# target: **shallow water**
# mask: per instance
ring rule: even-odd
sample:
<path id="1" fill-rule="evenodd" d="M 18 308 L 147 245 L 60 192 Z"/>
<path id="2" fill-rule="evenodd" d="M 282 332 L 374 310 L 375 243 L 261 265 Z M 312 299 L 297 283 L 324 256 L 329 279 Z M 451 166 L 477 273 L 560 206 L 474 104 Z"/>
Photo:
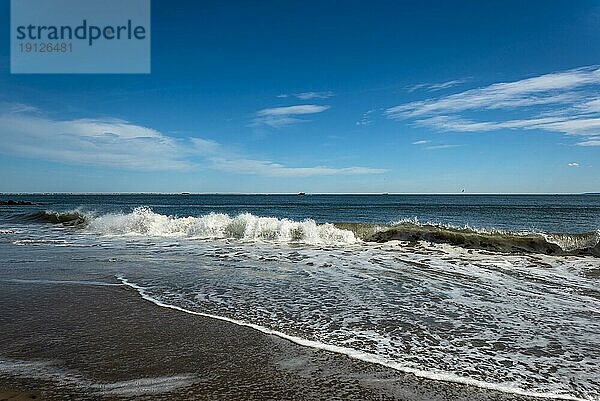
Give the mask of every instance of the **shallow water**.
<path id="1" fill-rule="evenodd" d="M 600 259 L 592 257 L 496 253 L 424 242 L 410 243 L 393 241 L 382 244 L 365 243 L 351 233 L 324 223 L 317 217 L 329 210 L 324 222 L 362 221 L 321 205 L 314 210 L 307 205 L 287 204 L 287 197 L 268 207 L 258 202 L 270 218 L 247 217 L 242 228 L 234 222 L 236 213 L 255 212 L 248 204 L 233 206 L 235 200 L 210 198 L 210 206 L 185 206 L 189 196 L 174 197 L 172 206 L 165 205 L 165 197 L 145 197 L 146 203 L 135 204 L 129 197 L 114 197 L 112 203 L 66 197 L 59 203 L 42 206 L 47 210 L 85 210 L 92 222 L 81 229 L 30 221 L 16 215 L 31 212 L 25 208 L 1 210 L 0 247 L 3 258 L 0 280 L 70 280 L 118 277 L 155 303 L 205 315 L 211 315 L 275 333 L 305 345 L 324 348 L 430 378 L 468 383 L 509 392 L 587 399 L 600 399 Z M 564 209 L 554 214 L 542 213 L 550 200 L 539 201 L 538 208 L 517 197 L 504 216 L 480 215 L 484 227 L 523 230 L 546 226 L 551 232 L 586 232 L 597 230 L 599 201 L 596 197 L 561 200 Z M 459 204 L 436 205 L 438 213 L 427 218 L 445 224 L 471 224 L 472 215 L 463 216 L 462 221 L 443 218 L 466 208 L 462 197 Z M 392 206 L 376 206 L 372 223 L 381 224 L 417 216 L 397 205 L 396 215 L 385 220 Z M 66 258 L 66 268 L 51 272 L 35 269 L 42 259 Z M 515 219 L 515 210 L 536 209 L 528 216 L 548 216 L 531 224 Z M 342 210 L 361 210 L 362 215 L 369 215 L 368 205 L 341 198 Z M 195 208 L 209 208 L 204 212 L 229 211 L 230 215 L 184 214 Z M 220 235 L 223 224 L 239 228 L 244 235 Z M 288 234 L 300 226 L 305 232 L 300 239 Z M 317 221 L 308 225 L 298 219 L 299 214 Z M 183 218 L 169 218 L 163 211 L 169 210 Z M 557 216 L 569 215 L 567 222 L 557 222 Z M 446 203 L 460 198 L 446 197 Z M 491 208 L 504 210 L 500 203 Z"/>

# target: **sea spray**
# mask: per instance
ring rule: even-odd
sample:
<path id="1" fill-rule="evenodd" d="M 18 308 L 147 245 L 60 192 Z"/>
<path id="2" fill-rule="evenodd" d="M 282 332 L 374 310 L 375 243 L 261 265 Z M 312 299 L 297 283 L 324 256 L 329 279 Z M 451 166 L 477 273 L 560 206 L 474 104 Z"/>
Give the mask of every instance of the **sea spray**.
<path id="1" fill-rule="evenodd" d="M 357 242 L 355 235 L 350 231 L 337 228 L 331 224 L 317 224 L 314 220 L 295 221 L 270 217 L 260 217 L 247 213 L 239 214 L 233 217 L 226 214 L 212 213 L 197 217 L 184 217 L 170 216 L 159 214 L 146 207 L 137 207 L 131 213 L 123 214 L 106 214 L 90 220 L 86 228 L 88 231 L 105 235 L 141 235 L 211 239 L 220 239 L 231 238 L 243 240 L 258 240 L 284 242 L 300 242 L 308 244 L 351 244 Z"/>

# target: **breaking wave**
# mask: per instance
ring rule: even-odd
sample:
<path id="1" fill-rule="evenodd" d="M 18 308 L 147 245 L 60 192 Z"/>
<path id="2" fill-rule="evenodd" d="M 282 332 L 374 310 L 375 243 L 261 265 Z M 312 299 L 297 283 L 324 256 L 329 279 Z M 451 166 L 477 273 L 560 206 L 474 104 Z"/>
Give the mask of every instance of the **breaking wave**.
<path id="1" fill-rule="evenodd" d="M 156 213 L 146 207 L 139 207 L 127 214 L 107 214 L 87 219 L 86 230 L 105 235 L 126 235 L 133 234 L 155 236 L 200 238 L 205 239 L 223 239 L 230 238 L 244 240 L 261 240 L 283 242 L 297 242 L 311 244 L 350 244 L 358 241 L 352 232 L 340 229 L 331 224 L 318 224 L 312 220 L 306 220 L 299 222 L 271 217 L 260 217 L 247 213 L 239 214 L 233 217 L 226 214 L 213 213 L 197 217 L 185 217 L 169 216 Z"/>
<path id="2" fill-rule="evenodd" d="M 487 230 L 428 224 L 420 224 L 416 222 L 401 222 L 401 223 L 378 229 L 361 237 L 364 241 L 375 242 L 385 242 L 394 240 L 414 242 L 419 241 L 425 241 L 433 243 L 441 243 L 471 249 L 479 249 L 497 252 L 516 253 L 535 253 L 551 255 L 591 255 L 600 257 L 600 231 L 578 234 L 541 233 L 527 232 L 514 232 L 498 230 Z"/>
<path id="3" fill-rule="evenodd" d="M 86 224 L 88 220 L 88 216 L 81 212 L 77 211 L 64 212 L 46 211 L 40 211 L 28 215 L 25 220 L 33 221 L 37 221 L 55 224 L 61 224 L 65 226 L 82 226 Z"/>
<path id="4" fill-rule="evenodd" d="M 159 214 L 148 207 L 138 207 L 129 213 L 116 213 L 100 214 L 76 210 L 62 213 L 51 211 L 41 211 L 29 215 L 27 219 L 81 228 L 100 235 L 137 235 L 210 239 L 235 239 L 253 241 L 293 242 L 306 244 L 339 245 L 367 242 L 383 243 L 394 240 L 409 242 L 421 241 L 496 252 L 515 253 L 534 253 L 552 255 L 592 255 L 600 258 L 600 231 L 577 234 L 515 232 L 491 229 L 477 229 L 419 222 L 415 220 L 404 220 L 397 223 L 382 225 L 359 223 L 332 223 L 318 224 L 313 220 L 295 221 L 283 218 L 256 216 L 250 213 L 244 213 L 234 216 L 218 213 L 212 213 L 196 217 L 182 217 Z"/>

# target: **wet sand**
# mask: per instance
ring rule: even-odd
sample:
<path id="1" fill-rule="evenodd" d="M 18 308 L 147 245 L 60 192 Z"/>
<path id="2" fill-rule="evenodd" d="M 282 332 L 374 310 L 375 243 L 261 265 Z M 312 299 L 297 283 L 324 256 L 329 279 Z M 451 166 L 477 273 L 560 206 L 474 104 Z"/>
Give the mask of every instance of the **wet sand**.
<path id="1" fill-rule="evenodd" d="M 127 287 L 78 284 L 10 282 L 0 282 L 0 400 L 128 399 L 151 400 L 216 400 L 280 399 L 289 400 L 524 400 L 534 399 L 469 386 L 422 379 L 381 366 L 360 361 L 341 355 L 299 346 L 281 338 L 227 322 L 192 315 L 160 307 L 142 299 L 137 292 Z"/>

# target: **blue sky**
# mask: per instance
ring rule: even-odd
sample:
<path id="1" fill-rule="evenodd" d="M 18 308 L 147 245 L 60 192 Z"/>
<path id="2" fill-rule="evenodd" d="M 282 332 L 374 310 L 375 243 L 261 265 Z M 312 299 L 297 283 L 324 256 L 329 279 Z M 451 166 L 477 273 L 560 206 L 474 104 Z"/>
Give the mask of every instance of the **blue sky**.
<path id="1" fill-rule="evenodd" d="M 547 193 L 600 192 L 600 5 L 597 1 L 407 2 L 321 1 L 275 2 L 179 1 L 153 0 L 152 5 L 152 73 L 148 75 L 10 75 L 9 28 L 1 29 L 0 51 L 0 192 L 324 192 L 457 193 Z M 0 26 L 9 27 L 9 0 L 0 0 Z"/>

